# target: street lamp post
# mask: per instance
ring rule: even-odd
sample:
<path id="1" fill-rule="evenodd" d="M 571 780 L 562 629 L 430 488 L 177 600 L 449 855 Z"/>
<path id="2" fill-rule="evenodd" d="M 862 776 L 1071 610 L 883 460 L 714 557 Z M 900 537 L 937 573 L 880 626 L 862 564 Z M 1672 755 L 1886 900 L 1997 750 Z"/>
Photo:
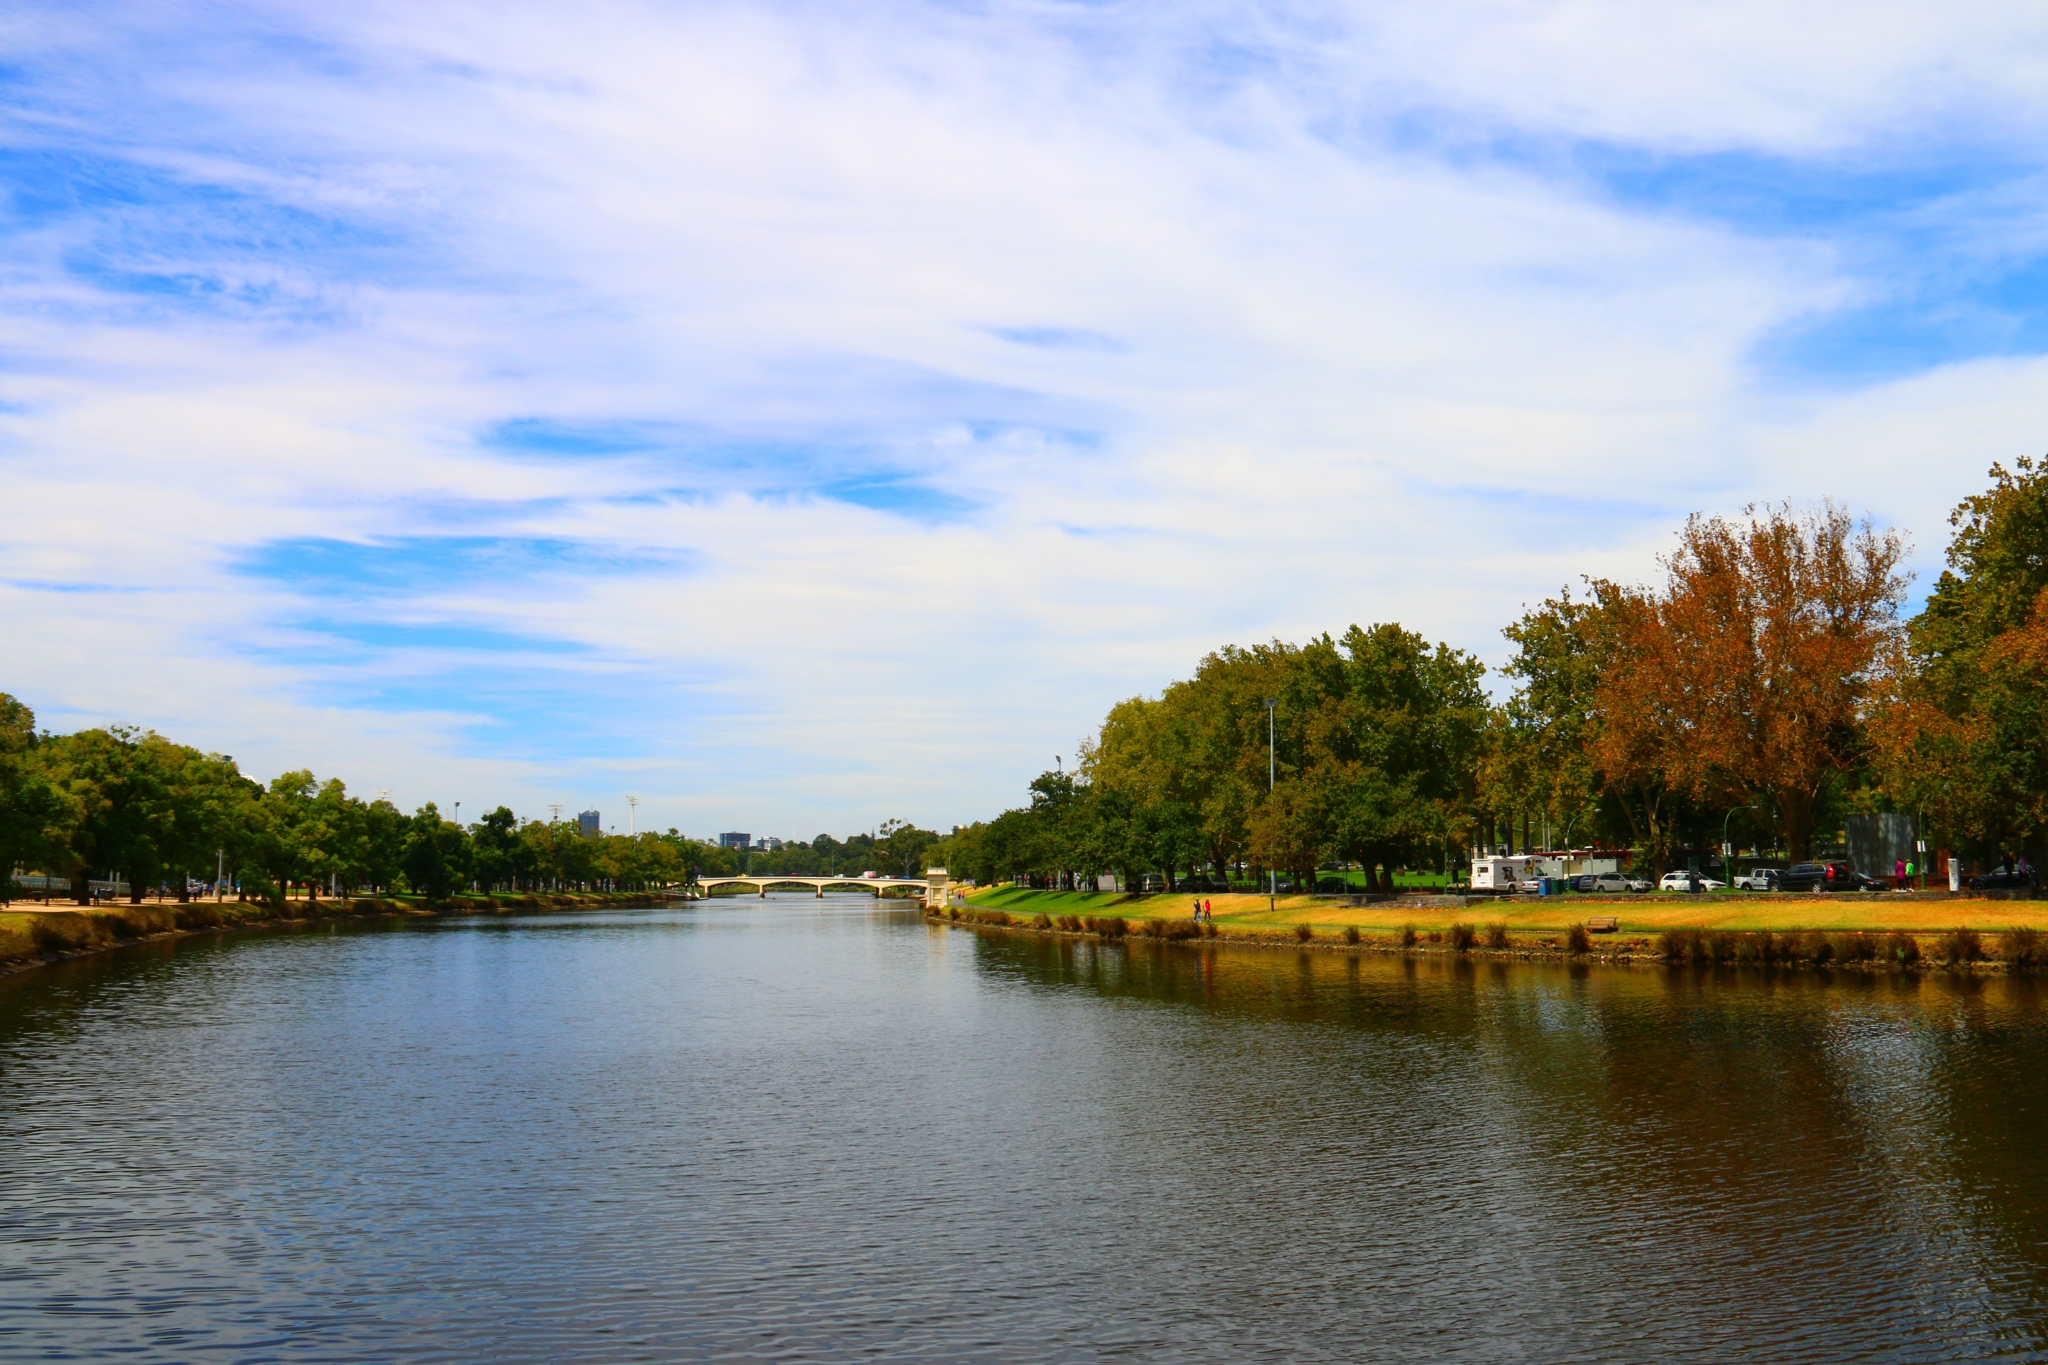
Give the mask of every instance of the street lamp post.
<path id="1" fill-rule="evenodd" d="M 1275 789 L 1276 767 L 1276 739 L 1275 716 L 1277 704 L 1277 698 L 1265 698 L 1264 703 L 1268 718 L 1269 740 L 1269 798 Z M 1268 871 L 1269 885 L 1269 911 L 1275 908 L 1277 893 L 1277 869 L 1269 865 Z"/>

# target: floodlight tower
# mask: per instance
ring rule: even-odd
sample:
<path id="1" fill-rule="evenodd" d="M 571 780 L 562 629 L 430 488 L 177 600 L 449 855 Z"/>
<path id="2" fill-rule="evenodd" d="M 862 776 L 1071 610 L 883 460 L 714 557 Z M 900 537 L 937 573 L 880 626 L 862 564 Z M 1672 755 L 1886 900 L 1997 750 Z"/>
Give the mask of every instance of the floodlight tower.
<path id="1" fill-rule="evenodd" d="M 637 834 L 637 808 L 641 800 L 640 796 L 633 794 L 627 794 L 626 799 L 630 807 L 629 818 L 629 834 Z"/>

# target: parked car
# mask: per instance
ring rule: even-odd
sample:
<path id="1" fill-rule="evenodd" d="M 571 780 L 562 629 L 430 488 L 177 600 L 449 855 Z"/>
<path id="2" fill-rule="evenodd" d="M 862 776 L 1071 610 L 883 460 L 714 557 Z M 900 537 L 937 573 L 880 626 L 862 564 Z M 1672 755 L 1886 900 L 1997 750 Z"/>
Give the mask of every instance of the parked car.
<path id="1" fill-rule="evenodd" d="M 1726 884 L 1701 874 L 1680 870 L 1665 873 L 1659 884 L 1659 891 L 1708 891 L 1722 889 Z"/>
<path id="2" fill-rule="evenodd" d="M 2033 887 L 2037 884 L 2031 868 L 2023 862 L 2016 867 L 2001 865 L 1986 873 L 1976 875 L 1968 878 L 1968 887 L 1972 890 L 2020 889 Z"/>
<path id="3" fill-rule="evenodd" d="M 1632 877 L 1616 872 L 1598 874 L 1595 878 L 1593 890 L 1603 893 L 1635 893 L 1646 892 L 1651 889 L 1651 884 L 1646 880 Z"/>
<path id="4" fill-rule="evenodd" d="M 1805 891 L 1824 892 L 1889 889 L 1889 881 L 1865 876 L 1844 861 L 1799 863 L 1780 874 L 1778 889 L 1785 891 Z"/>
<path id="5" fill-rule="evenodd" d="M 1575 875 L 1568 879 L 1568 886 L 1570 891 L 1585 893 L 1598 891 L 1599 874 L 1588 873 Z"/>
<path id="6" fill-rule="evenodd" d="M 1784 870 L 1780 868 L 1769 866 L 1757 866 L 1737 875 L 1732 882 L 1736 890 L 1757 891 L 1773 891 L 1778 889 Z"/>

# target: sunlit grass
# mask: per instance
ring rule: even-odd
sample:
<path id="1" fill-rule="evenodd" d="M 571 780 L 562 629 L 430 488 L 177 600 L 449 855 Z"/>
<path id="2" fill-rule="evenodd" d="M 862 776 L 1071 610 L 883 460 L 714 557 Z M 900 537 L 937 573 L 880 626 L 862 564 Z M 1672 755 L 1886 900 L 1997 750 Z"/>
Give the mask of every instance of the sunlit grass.
<path id="1" fill-rule="evenodd" d="M 1620 934 L 1654 934 L 1666 929 L 1792 932 L 1810 930 L 1831 933 L 1898 930 L 1930 934 L 1964 927 L 1987 933 L 2048 923 L 2048 906 L 2025 900 L 1921 900 L 1893 893 L 1860 893 L 1724 896 L 1687 895 L 1507 897 L 1439 910 L 1396 903 L 1355 907 L 1305 896 L 1281 896 L 1270 904 L 1266 895 L 1203 894 L 1219 925 L 1288 929 L 1301 922 L 1337 930 L 1353 925 L 1362 931 L 1395 934 L 1405 925 L 1447 933 L 1459 919 L 1480 912 L 1488 923 L 1503 923 L 1512 934 L 1564 933 L 1591 915 L 1616 915 Z M 1022 913 L 1115 913 L 1130 920 L 1190 918 L 1193 893 L 1049 892 L 1005 886 L 978 891 L 969 896 L 972 904 Z"/>

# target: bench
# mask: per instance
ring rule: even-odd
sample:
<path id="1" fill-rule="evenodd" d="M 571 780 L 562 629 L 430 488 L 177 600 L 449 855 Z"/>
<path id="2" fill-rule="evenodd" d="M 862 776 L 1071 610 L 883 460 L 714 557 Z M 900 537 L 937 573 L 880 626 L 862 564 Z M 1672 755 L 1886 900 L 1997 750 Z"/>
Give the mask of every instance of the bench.
<path id="1" fill-rule="evenodd" d="M 1591 917 L 1586 920 L 1585 927 L 1589 933 L 1611 933 L 1619 931 L 1618 917 L 1608 916 L 1604 917 Z"/>

